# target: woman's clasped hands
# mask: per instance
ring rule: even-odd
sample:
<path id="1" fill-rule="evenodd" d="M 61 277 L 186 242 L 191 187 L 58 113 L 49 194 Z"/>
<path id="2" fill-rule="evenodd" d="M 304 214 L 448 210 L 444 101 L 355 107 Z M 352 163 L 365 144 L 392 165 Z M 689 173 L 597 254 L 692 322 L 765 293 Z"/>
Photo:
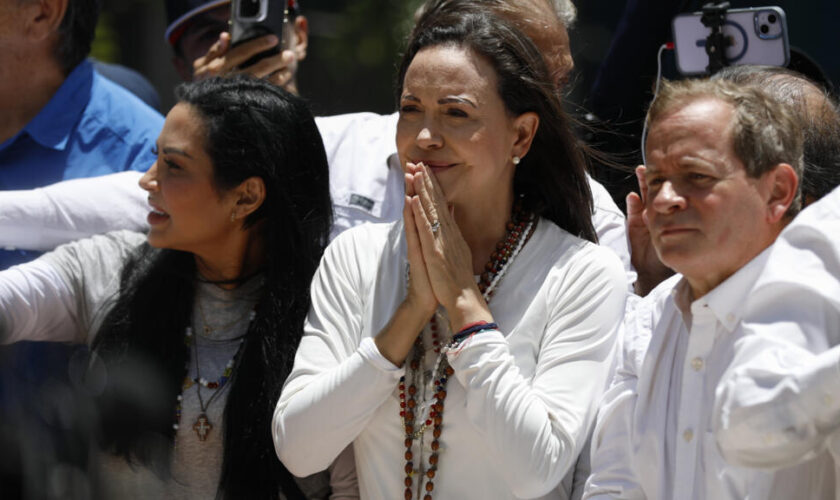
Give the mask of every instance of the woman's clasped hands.
<path id="1" fill-rule="evenodd" d="M 492 316 L 474 278 L 472 253 L 455 220 L 454 208 L 448 205 L 444 194 L 431 170 L 421 163 L 407 163 L 405 176 L 406 192 L 404 213 L 408 260 L 410 269 L 409 287 L 406 301 L 413 306 L 420 307 L 430 318 L 438 304 L 446 308 L 452 332 L 457 332 L 466 324 L 478 321 L 492 321 Z"/>

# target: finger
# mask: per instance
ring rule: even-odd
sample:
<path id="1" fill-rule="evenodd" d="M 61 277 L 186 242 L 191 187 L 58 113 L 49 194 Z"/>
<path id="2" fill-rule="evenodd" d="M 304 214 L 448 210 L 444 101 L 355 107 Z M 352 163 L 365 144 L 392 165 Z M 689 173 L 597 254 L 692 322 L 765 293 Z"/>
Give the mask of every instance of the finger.
<path id="1" fill-rule="evenodd" d="M 430 193 L 432 193 L 434 199 L 435 199 L 440 203 L 445 203 L 445 195 L 440 186 L 440 185 L 431 169 L 423 165 L 424 171 L 428 179 L 427 183 L 430 187 Z"/>
<path id="2" fill-rule="evenodd" d="M 246 69 L 248 73 L 258 78 L 262 78 L 277 73 L 284 73 L 289 72 L 290 66 L 294 61 L 294 54 L 289 51 L 285 51 L 282 53 L 265 57 Z"/>
<path id="3" fill-rule="evenodd" d="M 645 203 L 647 196 L 647 186 L 645 178 L 646 167 L 644 165 L 640 165 L 636 167 L 635 172 L 640 192 L 640 197 L 643 204 Z"/>
<path id="4" fill-rule="evenodd" d="M 638 194 L 634 192 L 629 192 L 626 197 L 626 201 L 627 213 L 628 217 L 632 216 L 636 216 L 640 215 L 644 207 L 641 198 Z"/>
<path id="5" fill-rule="evenodd" d="M 409 260 L 412 260 L 412 253 L 419 251 L 419 238 L 417 233 L 417 229 L 413 211 L 411 207 L 411 196 L 405 196 L 403 213 L 407 247 Z"/>
<path id="6" fill-rule="evenodd" d="M 425 172 L 420 172 L 414 176 L 414 185 L 421 207 L 424 211 L 424 213 L 431 222 L 436 221 L 440 222 L 437 206 L 432 198 L 429 188 L 427 176 Z"/>
<path id="7" fill-rule="evenodd" d="M 222 54 L 226 53 L 230 47 L 230 43 L 231 37 L 230 32 L 224 31 L 219 35 L 218 48 Z"/>
<path id="8" fill-rule="evenodd" d="M 252 57 L 278 45 L 279 41 L 277 35 L 266 35 L 261 37 L 248 41 L 231 48 L 225 56 L 225 65 L 228 71 L 238 67 L 243 63 Z"/>
<path id="9" fill-rule="evenodd" d="M 410 173 L 407 173 L 404 175 L 405 179 L 405 194 L 408 196 L 416 196 L 416 191 L 413 184 L 414 182 L 414 175 Z"/>
<path id="10" fill-rule="evenodd" d="M 420 245 L 419 245 L 424 262 L 430 262 L 436 247 L 435 235 L 431 227 L 431 222 L 427 216 L 418 197 L 413 197 L 411 200 L 411 206 L 415 222 Z"/>

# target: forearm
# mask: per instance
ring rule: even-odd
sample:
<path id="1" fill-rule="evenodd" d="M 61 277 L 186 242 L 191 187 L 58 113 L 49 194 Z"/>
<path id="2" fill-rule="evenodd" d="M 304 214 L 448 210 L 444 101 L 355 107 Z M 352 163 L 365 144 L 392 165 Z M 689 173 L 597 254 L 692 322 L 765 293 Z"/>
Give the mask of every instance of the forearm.
<path id="1" fill-rule="evenodd" d="M 721 451 L 727 460 L 742 466 L 755 467 L 784 467 L 812 458 L 824 450 L 830 436 L 840 428 L 840 398 L 835 397 L 840 383 L 840 346 L 815 355 L 794 346 L 778 344 L 763 338 L 762 354 L 752 358 L 751 362 L 737 369 L 720 384 L 716 395 L 718 404 L 716 436 Z"/>
<path id="2" fill-rule="evenodd" d="M 578 388 L 574 392 L 581 399 L 567 405 L 563 393 L 571 387 L 564 387 L 554 394 L 543 390 L 542 384 L 551 384 L 551 380 L 533 381 L 525 379 L 516 365 L 503 335 L 496 331 L 487 331 L 479 334 L 449 352 L 448 356 L 456 377 L 466 390 L 466 409 L 469 420 L 483 436 L 494 455 L 495 460 L 515 495 L 526 497 L 542 496 L 557 486 L 576 460 L 585 440 L 591 418 L 587 415 L 589 407 L 585 393 L 597 398 L 603 389 L 603 378 L 583 375 L 579 372 L 573 377 Z M 583 366 L 570 362 L 563 369 L 570 377 Z M 554 379 L 558 387 L 567 385 L 561 381 Z"/>
<path id="3" fill-rule="evenodd" d="M 404 301 L 397 309 L 386 327 L 374 338 L 374 342 L 380 354 L 391 363 L 396 366 L 402 366 L 412 347 L 418 334 L 430 320 L 431 315 Z"/>
<path id="4" fill-rule="evenodd" d="M 78 328 L 71 298 L 72 292 L 52 266 L 41 259 L 0 272 L 0 344 L 7 344 L 23 340 L 36 341 L 48 340 L 53 341 L 79 341 Z"/>
<path id="5" fill-rule="evenodd" d="M 34 250 L 49 250 L 63 243 L 118 229 L 129 229 L 143 232 L 147 227 L 145 217 L 148 211 L 145 192 L 136 184 L 141 173 L 130 171 L 101 177 L 71 180 L 32 190 L 0 192 L 0 246 Z"/>
<path id="6" fill-rule="evenodd" d="M 308 346 L 303 341 L 298 353 L 304 353 L 305 359 L 298 358 L 276 408 L 272 425 L 275 448 L 280 459 L 293 474 L 303 476 L 325 469 L 347 445 L 351 443 L 367 425 L 370 418 L 394 390 L 403 371 L 383 364 L 384 358 L 377 361 L 371 352 L 376 350 L 371 341 L 339 364 L 325 371 L 318 359 L 307 356 Z"/>

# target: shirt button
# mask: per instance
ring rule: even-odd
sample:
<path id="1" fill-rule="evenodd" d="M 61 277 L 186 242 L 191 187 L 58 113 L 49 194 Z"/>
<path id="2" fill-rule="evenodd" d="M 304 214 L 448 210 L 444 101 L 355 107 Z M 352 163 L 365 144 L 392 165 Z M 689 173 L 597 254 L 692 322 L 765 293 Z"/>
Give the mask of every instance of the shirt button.
<path id="1" fill-rule="evenodd" d="M 701 357 L 696 357 L 691 360 L 691 364 L 692 368 L 696 371 L 700 371 L 703 367 L 704 363 Z"/>
<path id="2" fill-rule="evenodd" d="M 693 438 L 693 431 L 690 429 L 684 430 L 683 437 L 686 442 L 690 442 Z"/>

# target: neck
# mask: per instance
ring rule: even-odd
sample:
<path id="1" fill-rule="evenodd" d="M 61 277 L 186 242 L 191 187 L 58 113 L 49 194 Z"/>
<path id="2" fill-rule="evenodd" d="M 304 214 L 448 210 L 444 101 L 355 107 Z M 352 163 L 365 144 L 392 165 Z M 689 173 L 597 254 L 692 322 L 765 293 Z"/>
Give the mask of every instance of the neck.
<path id="1" fill-rule="evenodd" d="M 0 107 L 3 111 L 0 115 L 0 143 L 4 142 L 22 130 L 40 111 L 49 101 L 64 81 L 66 77 L 51 54 L 38 56 L 33 54 L 13 53 L 5 56 L 0 64 Z"/>
<path id="2" fill-rule="evenodd" d="M 709 270 L 709 268 L 703 269 L 697 269 L 696 272 L 686 273 L 682 273 L 688 283 L 692 293 L 692 300 L 698 299 L 711 291 L 737 272 L 766 249 L 773 244 L 778 236 L 784 228 L 792 219 L 786 217 L 770 228 L 767 233 L 754 239 L 756 245 L 753 251 L 746 254 L 736 265 L 726 269 Z"/>
<path id="3" fill-rule="evenodd" d="M 219 283 L 220 288 L 232 289 L 240 285 L 237 280 L 257 274 L 265 263 L 265 247 L 259 232 L 259 224 L 246 232 L 242 231 L 239 238 L 235 238 L 226 244 L 218 244 L 206 252 L 194 253 L 198 272 L 202 278 L 208 281 Z"/>
<path id="4" fill-rule="evenodd" d="M 455 206 L 454 217 L 464 239 L 471 251 L 474 274 L 481 274 L 497 244 L 505 236 L 507 223 L 510 219 L 513 201 L 512 193 L 504 200 L 496 200 L 492 208 L 478 207 L 474 205 L 469 207 Z"/>

